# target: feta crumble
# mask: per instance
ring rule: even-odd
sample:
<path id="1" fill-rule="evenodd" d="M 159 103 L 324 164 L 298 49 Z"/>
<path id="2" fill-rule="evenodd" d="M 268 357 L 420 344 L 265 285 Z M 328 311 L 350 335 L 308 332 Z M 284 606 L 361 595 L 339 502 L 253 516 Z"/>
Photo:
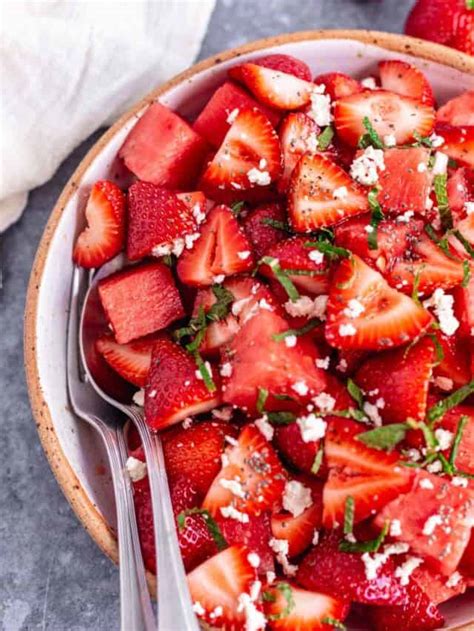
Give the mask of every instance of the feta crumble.
<path id="1" fill-rule="evenodd" d="M 474 213 L 474 202 L 465 202 L 464 206 L 467 214 L 469 215 Z"/>
<path id="2" fill-rule="evenodd" d="M 425 523 L 422 530 L 422 534 L 427 536 L 431 536 L 434 532 L 436 527 L 442 524 L 442 517 L 437 514 L 429 516 Z"/>
<path id="3" fill-rule="evenodd" d="M 452 588 L 457 586 L 462 579 L 462 575 L 457 571 L 454 572 L 454 573 L 449 576 L 445 584 L 448 588 Z"/>
<path id="4" fill-rule="evenodd" d="M 229 406 L 227 406 L 220 409 L 214 409 L 212 412 L 212 416 L 215 418 L 220 419 L 218 420 L 228 421 L 232 418 L 233 412 L 232 408 Z"/>
<path id="5" fill-rule="evenodd" d="M 435 151 L 434 162 L 432 170 L 432 175 L 438 175 L 445 174 L 447 171 L 448 163 L 449 159 L 448 155 L 439 151 Z"/>
<path id="6" fill-rule="evenodd" d="M 440 147 L 445 143 L 445 139 L 441 136 L 436 134 L 437 133 L 433 133 L 429 136 L 429 140 L 430 140 L 433 147 L 436 148 Z"/>
<path id="7" fill-rule="evenodd" d="M 423 303 L 425 307 L 432 307 L 439 322 L 441 331 L 446 335 L 449 336 L 453 335 L 458 328 L 460 324 L 454 314 L 453 308 L 454 304 L 454 300 L 453 296 L 444 293 L 443 288 L 437 288 L 431 297 Z"/>
<path id="8" fill-rule="evenodd" d="M 315 250 L 310 250 L 308 254 L 308 258 L 312 261 L 317 264 L 322 264 L 324 259 L 324 254 L 318 250 L 314 249 Z"/>
<path id="9" fill-rule="evenodd" d="M 145 478 L 147 474 L 147 467 L 146 463 L 132 456 L 129 456 L 126 462 L 126 469 L 129 476 L 132 482 L 137 482 Z"/>
<path id="10" fill-rule="evenodd" d="M 231 377 L 233 370 L 232 364 L 230 362 L 226 362 L 220 366 L 220 375 L 224 377 Z"/>
<path id="11" fill-rule="evenodd" d="M 285 574 L 288 576 L 293 576 L 296 574 L 298 567 L 289 563 L 288 559 L 289 549 L 289 544 L 288 540 L 284 539 L 271 538 L 269 542 L 270 547 L 274 551 L 277 560 L 281 565 Z"/>
<path id="12" fill-rule="evenodd" d="M 287 335 L 284 339 L 285 345 L 289 348 L 295 347 L 297 342 L 297 337 L 294 335 Z"/>
<path id="13" fill-rule="evenodd" d="M 270 442 L 273 438 L 275 430 L 265 417 L 255 420 L 255 425 L 265 438 Z"/>
<path id="14" fill-rule="evenodd" d="M 244 260 L 248 259 L 251 253 L 249 250 L 244 250 L 246 251 L 239 251 L 237 254 L 239 259 Z"/>
<path id="15" fill-rule="evenodd" d="M 336 400 L 332 396 L 324 392 L 322 392 L 312 399 L 313 401 L 318 407 L 322 412 L 333 412 L 336 402 Z"/>
<path id="16" fill-rule="evenodd" d="M 378 405 L 365 401 L 363 407 L 363 411 L 376 427 L 382 427 L 383 421 L 379 413 Z"/>
<path id="17" fill-rule="evenodd" d="M 192 606 L 193 610 L 194 613 L 199 616 L 204 616 L 205 614 L 206 613 L 204 608 L 199 601 L 195 601 Z"/>
<path id="18" fill-rule="evenodd" d="M 209 362 L 205 360 L 204 365 L 208 372 L 211 378 L 212 378 L 212 368 Z M 198 368 L 195 372 L 195 375 L 198 380 L 203 380 L 203 376 L 200 370 Z"/>
<path id="19" fill-rule="evenodd" d="M 318 545 L 319 541 L 319 531 L 316 529 L 315 528 L 313 535 L 312 541 L 312 545 Z"/>
<path id="20" fill-rule="evenodd" d="M 399 578 L 401 586 L 405 586 L 409 584 L 411 573 L 412 575 L 413 571 L 423 563 L 423 559 L 415 556 L 409 556 L 400 566 L 396 568 L 395 573 L 395 577 Z"/>
<path id="21" fill-rule="evenodd" d="M 247 176 L 250 183 L 258 184 L 256 185 L 261 186 L 267 186 L 271 184 L 271 178 L 269 172 L 264 170 L 261 170 L 255 167 L 253 167 L 247 172 Z"/>
<path id="22" fill-rule="evenodd" d="M 288 511 L 295 517 L 300 515 L 313 504 L 312 500 L 311 489 L 305 486 L 301 482 L 294 480 L 286 481 L 283 497 L 283 508 Z"/>
<path id="23" fill-rule="evenodd" d="M 325 89 L 325 85 L 316 85 L 314 90 L 312 92 L 310 97 L 311 101 L 310 107 L 308 114 L 315 122 L 319 127 L 324 127 L 330 125 L 333 119 L 331 111 L 331 100 L 330 95 L 324 93 Z"/>
<path id="24" fill-rule="evenodd" d="M 458 487 L 467 488 L 468 486 L 468 480 L 465 478 L 458 476 L 454 476 L 451 480 L 451 484 L 454 486 Z"/>
<path id="25" fill-rule="evenodd" d="M 325 358 L 317 358 L 315 362 L 316 366 L 317 367 L 326 370 L 329 368 L 330 362 L 330 356 L 326 356 Z"/>
<path id="26" fill-rule="evenodd" d="M 442 464 L 439 460 L 435 460 L 435 461 L 429 464 L 428 464 L 426 468 L 428 472 L 433 473 L 438 473 L 442 471 Z"/>
<path id="27" fill-rule="evenodd" d="M 333 198 L 336 199 L 342 199 L 346 198 L 348 194 L 348 190 L 346 186 L 342 186 L 337 188 L 333 191 Z"/>
<path id="28" fill-rule="evenodd" d="M 305 381 L 299 381 L 294 383 L 293 383 L 291 387 L 295 392 L 301 396 L 304 396 L 308 394 L 309 389 Z"/>
<path id="29" fill-rule="evenodd" d="M 308 414 L 310 415 L 299 417 L 296 421 L 300 429 L 302 440 L 306 443 L 317 441 L 324 437 L 328 423 L 313 413 Z"/>
<path id="30" fill-rule="evenodd" d="M 258 568 L 260 564 L 260 558 L 258 554 L 254 552 L 252 552 L 248 554 L 247 558 L 250 564 L 253 568 Z"/>
<path id="31" fill-rule="evenodd" d="M 348 324 L 341 324 L 338 331 L 340 336 L 342 337 L 346 337 L 353 336 L 357 333 L 357 329 L 350 323 L 346 323 Z"/>
<path id="32" fill-rule="evenodd" d="M 390 134 L 383 136 L 383 140 L 386 147 L 392 147 L 396 146 L 396 139 L 395 135 L 391 134 Z"/>
<path id="33" fill-rule="evenodd" d="M 226 122 L 230 125 L 232 125 L 237 117 L 239 113 L 239 108 L 234 108 L 228 115 L 226 119 Z"/>
<path id="34" fill-rule="evenodd" d="M 353 319 L 359 317 L 365 310 L 365 306 L 356 299 L 350 299 L 347 307 L 342 311 L 346 316 Z"/>
<path id="35" fill-rule="evenodd" d="M 434 434 L 439 444 L 439 450 L 443 451 L 449 449 L 453 443 L 454 435 L 451 431 L 440 428 L 435 430 Z"/>
<path id="36" fill-rule="evenodd" d="M 401 523 L 399 519 L 393 519 L 392 521 L 391 519 L 389 531 L 390 536 L 395 537 L 401 536 L 402 532 Z"/>
<path id="37" fill-rule="evenodd" d="M 370 90 L 376 90 L 378 86 L 377 85 L 375 78 L 371 76 L 362 79 L 360 82 L 363 87 Z"/>
<path id="38" fill-rule="evenodd" d="M 229 506 L 220 507 L 220 511 L 223 517 L 233 519 L 242 523 L 249 523 L 249 517 L 247 513 L 244 513 L 238 510 L 234 506 L 229 505 Z"/>
<path id="39" fill-rule="evenodd" d="M 145 392 L 143 388 L 141 388 L 141 389 L 135 392 L 133 396 L 133 401 L 137 406 L 142 407 L 144 406 L 145 400 Z"/>
<path id="40" fill-rule="evenodd" d="M 383 151 L 379 149 L 374 149 L 371 145 L 365 149 L 363 153 L 353 161 L 350 169 L 350 173 L 353 178 L 360 183 L 367 186 L 372 186 L 378 182 L 378 170 L 382 171 L 385 170 L 384 156 Z"/>
<path id="41" fill-rule="evenodd" d="M 434 489 L 434 487 L 430 479 L 426 478 L 422 478 L 419 483 L 419 487 L 426 490 L 430 490 Z"/>
<path id="42" fill-rule="evenodd" d="M 237 612 L 243 612 L 245 617 L 245 631 L 258 631 L 265 628 L 266 624 L 266 619 L 264 614 L 258 610 L 250 595 L 245 593 L 241 593 L 238 598 Z"/>
<path id="43" fill-rule="evenodd" d="M 239 479 L 228 480 L 226 479 L 221 479 L 220 484 L 224 489 L 228 490 L 235 496 L 241 499 L 246 499 L 246 494 Z"/>
<path id="44" fill-rule="evenodd" d="M 288 301 L 283 305 L 288 314 L 294 317 L 302 316 L 313 317 L 324 320 L 325 316 L 328 299 L 328 295 L 320 295 L 313 299 L 308 296 L 302 296 L 294 302 Z"/>

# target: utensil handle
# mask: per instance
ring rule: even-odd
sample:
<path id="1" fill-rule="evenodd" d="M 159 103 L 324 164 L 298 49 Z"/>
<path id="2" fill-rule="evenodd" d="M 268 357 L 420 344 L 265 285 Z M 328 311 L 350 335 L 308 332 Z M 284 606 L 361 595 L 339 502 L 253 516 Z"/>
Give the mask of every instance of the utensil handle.
<path id="1" fill-rule="evenodd" d="M 156 623 L 152 608 L 140 546 L 134 506 L 132 485 L 125 467 L 127 452 L 122 429 L 104 429 L 102 433 L 111 469 L 116 505 L 119 555 L 121 626 L 121 631 L 156 631 Z"/>
<path id="2" fill-rule="evenodd" d="M 157 583 L 158 627 L 159 631 L 199 631 L 199 625 L 195 614 L 193 610 L 184 567 L 179 547 L 165 464 L 164 454 L 161 439 L 158 434 L 152 433 L 144 421 L 142 413 L 138 408 L 133 408 L 133 419 L 139 432 L 144 447 L 152 496 L 154 531 L 157 556 Z"/>

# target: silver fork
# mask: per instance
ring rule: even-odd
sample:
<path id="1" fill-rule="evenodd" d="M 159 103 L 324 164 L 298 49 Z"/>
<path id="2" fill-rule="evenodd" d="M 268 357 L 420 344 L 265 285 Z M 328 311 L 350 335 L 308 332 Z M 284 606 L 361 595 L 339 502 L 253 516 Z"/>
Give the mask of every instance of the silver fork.
<path id="1" fill-rule="evenodd" d="M 90 346 L 87 337 L 87 321 L 96 321 L 101 317 L 98 311 L 100 305 L 97 288 L 98 281 L 123 267 L 123 257 L 120 255 L 100 268 L 94 276 L 87 293 L 82 312 L 80 328 L 81 332 L 80 341 L 81 355 L 90 383 L 100 397 L 106 402 L 129 417 L 138 430 L 144 448 L 151 490 L 155 541 L 157 560 L 157 595 L 158 627 L 159 631 L 199 631 L 199 626 L 193 610 L 184 568 L 177 538 L 161 438 L 158 434 L 151 432 L 144 420 L 142 409 L 132 403 L 123 403 L 110 393 L 106 391 L 106 387 L 92 373 L 87 350 Z"/>
<path id="2" fill-rule="evenodd" d="M 96 394 L 91 385 L 87 382 L 79 353 L 79 334 L 80 311 L 88 286 L 88 273 L 84 270 L 75 267 L 73 275 L 67 337 L 67 380 L 69 399 L 76 415 L 91 425 L 101 437 L 105 447 L 109 462 L 112 476 L 116 505 L 119 556 L 121 624 L 122 631 L 150 631 L 157 628 L 146 580 L 145 570 L 142 557 L 134 508 L 133 495 L 130 478 L 125 471 L 127 452 L 123 430 L 123 422 L 118 414 Z"/>

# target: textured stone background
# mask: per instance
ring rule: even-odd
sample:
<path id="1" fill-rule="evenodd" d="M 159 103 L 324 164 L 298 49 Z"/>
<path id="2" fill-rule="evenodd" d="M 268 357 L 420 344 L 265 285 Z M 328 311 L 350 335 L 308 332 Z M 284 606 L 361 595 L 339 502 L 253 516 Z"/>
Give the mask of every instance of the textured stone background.
<path id="1" fill-rule="evenodd" d="M 3 631 L 14 631 L 39 629 L 53 631 L 105 631 L 118 629 L 118 574 L 116 569 L 101 553 L 77 521 L 55 482 L 38 441 L 29 406 L 23 372 L 22 351 L 22 320 L 26 287 L 35 251 L 48 215 L 65 183 L 80 160 L 100 134 L 96 134 L 81 145 L 61 166 L 52 180 L 32 193 L 23 218 L 5 234 L 2 245 L 3 283 L 0 331 L 0 395 L 2 437 L 0 441 L 0 624 Z M 414 0 L 218 0 L 200 54 L 201 58 L 254 39 L 286 32 L 316 28 L 367 28 L 397 32 L 402 32 L 404 19 Z"/>

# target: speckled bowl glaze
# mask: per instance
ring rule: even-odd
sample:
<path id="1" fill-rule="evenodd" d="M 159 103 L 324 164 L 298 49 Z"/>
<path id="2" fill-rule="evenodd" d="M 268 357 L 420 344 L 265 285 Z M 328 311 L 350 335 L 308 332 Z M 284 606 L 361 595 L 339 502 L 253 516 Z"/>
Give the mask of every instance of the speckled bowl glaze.
<path id="1" fill-rule="evenodd" d="M 64 189 L 52 212 L 38 249 L 30 278 L 26 307 L 24 347 L 26 371 L 30 400 L 40 439 L 54 474 L 78 518 L 99 546 L 113 561 L 117 562 L 117 547 L 114 535 L 115 513 L 111 482 L 101 444 L 90 428 L 74 416 L 68 404 L 65 373 L 67 313 L 72 272 L 71 251 L 76 236 L 83 223 L 83 208 L 92 184 L 99 178 L 109 178 L 121 183 L 124 170 L 116 159 L 117 152 L 127 134 L 150 103 L 157 99 L 187 117 L 193 117 L 202 107 L 212 92 L 222 81 L 228 68 L 237 62 L 270 53 L 286 53 L 302 59 L 310 66 L 314 75 L 324 72 L 339 70 L 360 78 L 375 73 L 377 61 L 386 58 L 400 58 L 416 65 L 427 75 L 434 89 L 437 99 L 441 103 L 467 89 L 474 89 L 474 58 L 445 47 L 405 36 L 367 31 L 336 30 L 292 33 L 258 41 L 224 52 L 199 63 L 156 89 L 122 116 L 100 139 L 83 160 Z M 465 595 L 446 607 L 445 613 L 449 627 L 474 630 L 472 592 L 470 598 Z"/>

